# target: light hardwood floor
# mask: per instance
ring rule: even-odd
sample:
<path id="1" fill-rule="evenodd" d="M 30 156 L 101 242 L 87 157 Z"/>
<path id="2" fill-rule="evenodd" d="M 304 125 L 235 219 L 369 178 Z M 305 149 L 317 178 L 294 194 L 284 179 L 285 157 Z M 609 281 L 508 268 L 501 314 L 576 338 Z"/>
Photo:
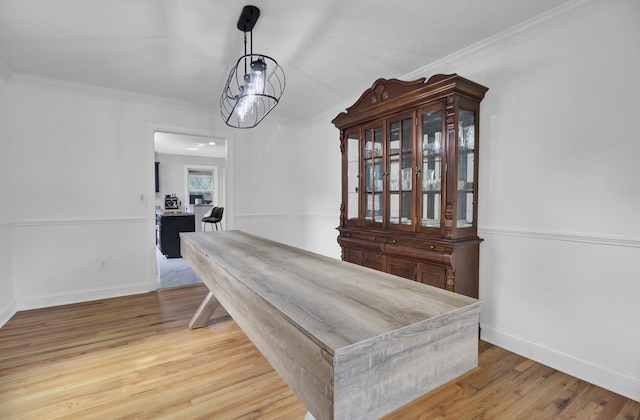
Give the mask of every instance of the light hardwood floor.
<path id="1" fill-rule="evenodd" d="M 87 418 L 110 419 L 122 418 L 161 419 L 303 419 L 306 409 L 260 354 L 231 318 L 220 310 L 211 326 L 195 330 L 188 329 L 187 323 L 207 293 L 206 286 L 197 284 L 140 295 L 20 312 L 0 329 L 0 419 L 82 419 Z M 640 419 L 640 404 L 487 343 L 480 341 L 479 367 L 389 415 L 386 419 L 552 419 Z"/>

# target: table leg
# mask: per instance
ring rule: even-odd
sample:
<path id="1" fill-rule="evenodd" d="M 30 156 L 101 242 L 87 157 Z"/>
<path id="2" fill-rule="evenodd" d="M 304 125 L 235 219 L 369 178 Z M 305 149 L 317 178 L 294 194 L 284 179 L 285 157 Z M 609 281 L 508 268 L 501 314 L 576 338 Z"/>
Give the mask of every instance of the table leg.
<path id="1" fill-rule="evenodd" d="M 194 329 L 204 327 L 206 326 L 212 315 L 219 305 L 219 303 L 215 297 L 212 292 L 209 292 L 194 315 L 191 319 L 189 323 L 189 328 Z"/>

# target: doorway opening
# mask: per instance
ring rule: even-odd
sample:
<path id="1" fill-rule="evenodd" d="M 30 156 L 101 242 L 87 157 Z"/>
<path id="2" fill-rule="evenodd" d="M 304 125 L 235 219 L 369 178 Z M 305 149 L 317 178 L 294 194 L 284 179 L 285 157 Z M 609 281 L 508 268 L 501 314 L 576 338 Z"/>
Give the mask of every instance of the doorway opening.
<path id="1" fill-rule="evenodd" d="M 230 154 L 232 149 L 229 138 L 219 133 L 181 128 L 155 127 L 151 135 L 153 139 L 153 159 L 155 163 L 156 191 L 153 205 L 154 233 L 154 261 L 155 275 L 154 288 L 176 287 L 201 282 L 198 277 L 172 246 L 179 246 L 179 233 L 174 229 L 162 229 L 179 218 L 189 220 L 186 225 L 177 230 L 184 231 L 202 231 L 201 220 L 213 206 L 226 206 L 225 217 L 233 213 L 228 210 L 231 203 L 227 193 L 227 186 L 230 182 L 229 177 L 232 173 Z M 171 208 L 167 208 L 165 204 L 167 196 L 171 198 L 170 203 Z M 227 217 L 223 222 L 229 225 Z"/>

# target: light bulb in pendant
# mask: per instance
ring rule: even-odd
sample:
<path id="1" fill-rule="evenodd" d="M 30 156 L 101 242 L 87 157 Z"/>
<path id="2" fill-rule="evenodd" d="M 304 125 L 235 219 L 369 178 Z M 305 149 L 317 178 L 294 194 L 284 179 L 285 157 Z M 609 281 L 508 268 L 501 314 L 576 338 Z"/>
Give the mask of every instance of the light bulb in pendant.
<path id="1" fill-rule="evenodd" d="M 264 62 L 264 57 L 260 56 L 257 60 L 251 62 L 252 77 L 254 82 L 255 88 L 255 92 L 259 94 L 263 94 L 265 86 L 264 80 L 265 80 L 267 66 L 265 60 Z"/>

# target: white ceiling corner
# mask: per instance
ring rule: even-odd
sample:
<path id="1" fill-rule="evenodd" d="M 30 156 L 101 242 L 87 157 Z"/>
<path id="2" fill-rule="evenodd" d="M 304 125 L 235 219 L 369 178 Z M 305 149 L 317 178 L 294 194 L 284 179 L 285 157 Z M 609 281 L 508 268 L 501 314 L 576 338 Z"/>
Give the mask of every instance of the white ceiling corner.
<path id="1" fill-rule="evenodd" d="M 241 9 L 249 1 L 215 2 L 208 0 L 173 1 L 168 0 L 0 0 L 0 73 L 6 78 L 13 74 L 26 74 L 44 78 L 125 91 L 188 103 L 217 115 L 220 95 L 230 69 L 242 53 L 243 34 L 235 28 Z M 261 8 L 261 15 L 254 29 L 254 52 L 264 53 L 276 59 L 286 72 L 286 87 L 282 100 L 270 117 L 294 120 L 307 120 L 337 105 L 356 98 L 378 78 L 402 77 L 465 48 L 575 0 L 485 0 L 481 1 L 449 0 L 410 1 L 366 0 L 259 0 L 252 3 Z"/>

